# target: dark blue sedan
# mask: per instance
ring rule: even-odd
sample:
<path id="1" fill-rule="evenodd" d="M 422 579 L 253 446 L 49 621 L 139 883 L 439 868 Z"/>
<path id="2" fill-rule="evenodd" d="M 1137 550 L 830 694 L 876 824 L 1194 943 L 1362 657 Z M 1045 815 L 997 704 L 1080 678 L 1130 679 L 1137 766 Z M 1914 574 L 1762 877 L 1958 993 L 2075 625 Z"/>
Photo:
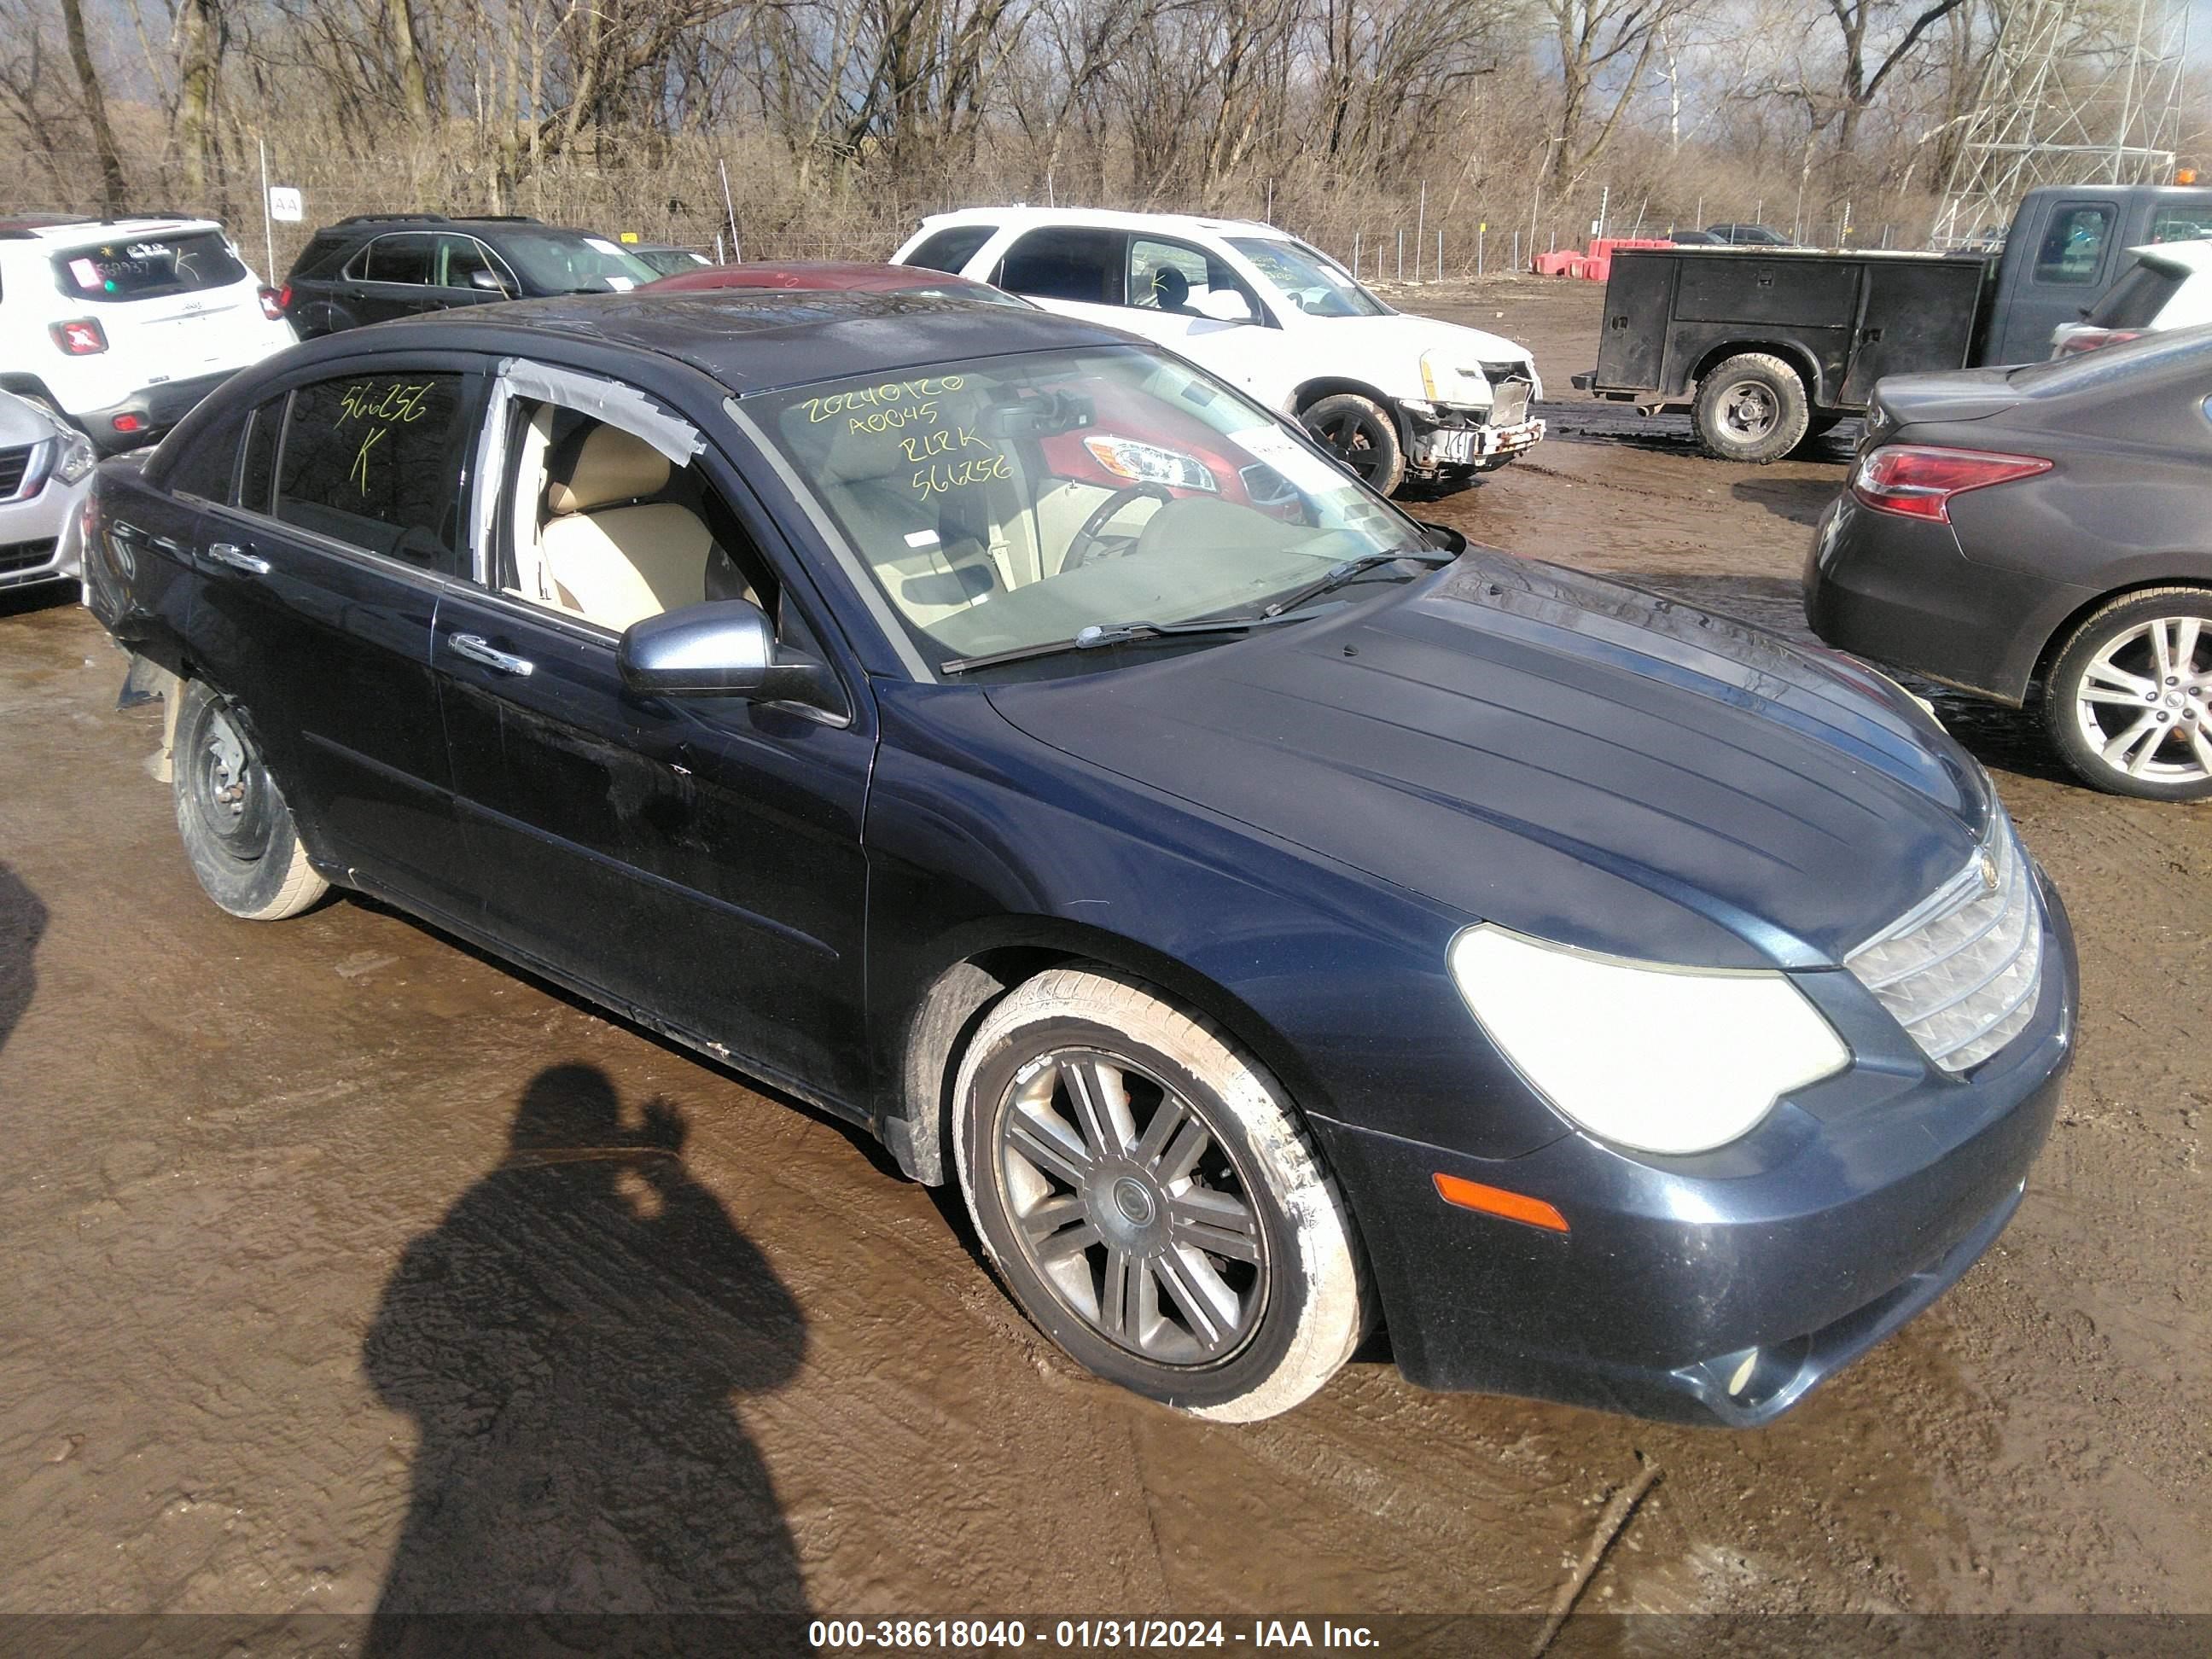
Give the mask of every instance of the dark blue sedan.
<path id="1" fill-rule="evenodd" d="M 2018 1203 L 2069 1061 L 2077 976 L 2063 911 L 1976 765 L 1911 699 L 1869 671 L 1641 592 L 1470 547 L 1367 492 L 1291 425 L 1179 358 L 1085 323 L 939 296 L 791 294 L 609 297 L 477 308 L 314 341 L 229 381 L 137 469 L 104 471 L 87 516 L 94 608 L 168 702 L 168 768 L 190 865 L 216 904 L 251 920 L 295 915 L 337 884 L 374 895 L 872 1131 L 916 1180 L 957 1182 L 1010 1294 L 1080 1364 L 1163 1402 L 1224 1419 L 1277 1413 L 1319 1389 L 1378 1323 L 1409 1378 L 1723 1425 L 1764 1422 L 1938 1296 L 1996 1236 Z"/>

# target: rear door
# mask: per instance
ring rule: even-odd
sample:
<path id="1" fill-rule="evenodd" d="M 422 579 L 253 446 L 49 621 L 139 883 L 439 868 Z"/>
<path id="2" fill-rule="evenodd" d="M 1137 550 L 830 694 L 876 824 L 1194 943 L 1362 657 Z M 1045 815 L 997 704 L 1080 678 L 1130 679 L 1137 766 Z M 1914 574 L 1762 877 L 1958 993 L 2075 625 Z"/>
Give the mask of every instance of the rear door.
<path id="1" fill-rule="evenodd" d="M 226 501 L 204 502 L 196 552 L 201 580 L 191 623 L 193 647 L 216 687 L 242 702 L 283 787 L 319 851 L 423 908 L 469 923 L 476 908 L 452 802 L 449 767 L 430 659 L 433 617 L 452 577 L 468 566 L 468 471 L 481 383 L 471 359 L 441 354 L 362 359 L 340 377 L 307 378 L 265 399 L 251 413 Z"/>
<path id="2" fill-rule="evenodd" d="M 1126 313 L 1128 234 L 1123 231 L 1082 226 L 1046 226 L 1029 230 L 1016 240 L 986 280 L 1030 300 L 1043 309 L 1113 326 L 1129 326 Z"/>

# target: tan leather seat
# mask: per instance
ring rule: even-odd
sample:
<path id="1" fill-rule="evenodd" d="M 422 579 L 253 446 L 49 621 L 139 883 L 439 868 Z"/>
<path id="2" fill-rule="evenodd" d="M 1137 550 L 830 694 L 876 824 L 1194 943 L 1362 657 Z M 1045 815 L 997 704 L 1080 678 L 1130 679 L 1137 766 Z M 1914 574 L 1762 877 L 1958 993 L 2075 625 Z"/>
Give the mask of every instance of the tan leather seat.
<path id="1" fill-rule="evenodd" d="M 568 480 L 550 484 L 545 500 L 549 516 L 540 533 L 539 545 L 564 606 L 617 633 L 641 618 L 702 602 L 714 539 L 706 525 L 685 506 L 667 502 L 634 504 L 665 489 L 672 471 L 667 459 L 641 440 L 615 427 L 599 426 L 585 439 Z"/>

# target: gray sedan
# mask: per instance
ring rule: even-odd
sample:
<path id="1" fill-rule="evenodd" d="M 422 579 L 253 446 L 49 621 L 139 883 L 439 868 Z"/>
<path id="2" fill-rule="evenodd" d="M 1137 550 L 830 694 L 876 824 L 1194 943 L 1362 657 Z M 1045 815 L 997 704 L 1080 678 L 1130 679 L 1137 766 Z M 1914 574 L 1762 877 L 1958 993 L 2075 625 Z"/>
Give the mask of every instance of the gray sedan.
<path id="1" fill-rule="evenodd" d="M 81 541 L 78 517 L 97 457 L 89 441 L 35 403 L 0 392 L 0 591 L 77 575 Z"/>
<path id="2" fill-rule="evenodd" d="M 2056 749 L 2082 778 L 2101 790 L 2172 801 L 2212 795 L 2212 331 L 2196 327 L 2049 364 L 1894 378 L 1880 383 L 1850 486 L 1823 517 L 1805 574 L 1805 607 L 1814 630 L 1833 645 L 2012 705 L 2038 707 Z"/>

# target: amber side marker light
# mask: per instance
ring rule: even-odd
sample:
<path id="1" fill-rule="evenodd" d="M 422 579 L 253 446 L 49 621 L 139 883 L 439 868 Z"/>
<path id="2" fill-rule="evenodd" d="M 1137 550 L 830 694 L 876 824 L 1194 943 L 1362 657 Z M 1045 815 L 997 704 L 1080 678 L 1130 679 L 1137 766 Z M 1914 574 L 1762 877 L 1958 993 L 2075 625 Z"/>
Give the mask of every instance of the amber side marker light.
<path id="1" fill-rule="evenodd" d="M 1432 1179 L 1441 1198 L 1455 1206 L 1563 1233 L 1570 1231 L 1568 1222 L 1554 1206 L 1544 1200 L 1443 1173 L 1436 1173 Z"/>

